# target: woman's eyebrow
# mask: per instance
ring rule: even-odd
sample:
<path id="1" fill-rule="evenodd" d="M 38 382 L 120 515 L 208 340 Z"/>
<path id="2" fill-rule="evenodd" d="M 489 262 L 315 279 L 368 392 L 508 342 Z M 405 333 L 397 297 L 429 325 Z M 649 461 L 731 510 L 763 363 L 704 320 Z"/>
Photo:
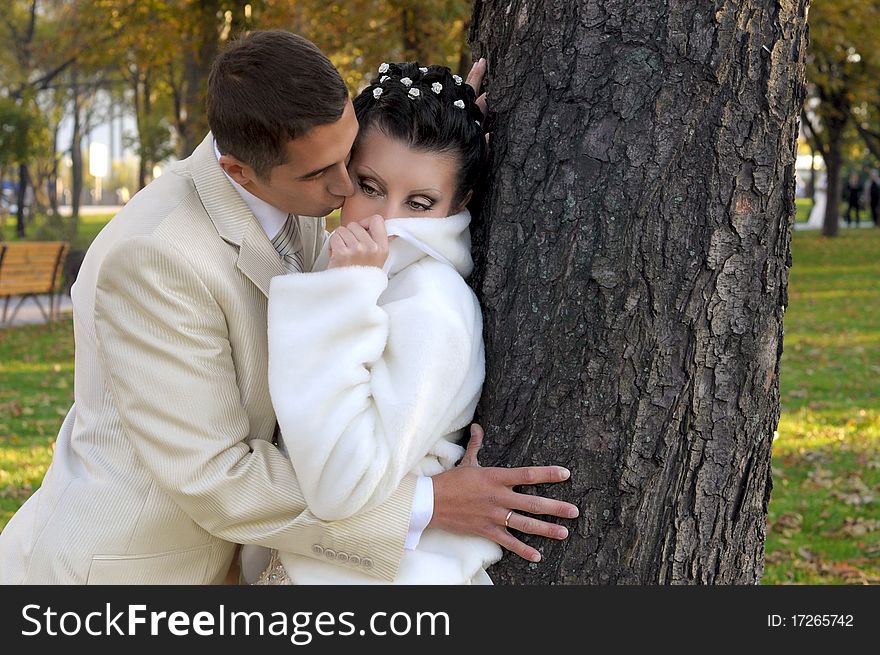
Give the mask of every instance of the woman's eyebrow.
<path id="1" fill-rule="evenodd" d="M 361 167 L 370 173 L 372 177 L 373 177 L 381 184 L 385 185 L 385 182 L 381 176 L 374 170 L 368 166 L 362 164 Z"/>

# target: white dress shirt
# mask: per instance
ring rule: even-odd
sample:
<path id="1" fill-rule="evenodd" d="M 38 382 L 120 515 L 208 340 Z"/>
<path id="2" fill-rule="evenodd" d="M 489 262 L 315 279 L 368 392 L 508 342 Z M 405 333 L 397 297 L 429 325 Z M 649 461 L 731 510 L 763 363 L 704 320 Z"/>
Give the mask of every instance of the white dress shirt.
<path id="1" fill-rule="evenodd" d="M 417 480 L 411 515 L 409 532 L 405 541 L 405 549 L 414 550 L 417 546 L 423 532 L 433 516 L 433 484 L 431 478 L 427 476 L 420 476 Z M 286 221 L 288 214 L 252 194 L 226 174 L 231 184 L 251 211 L 260 224 L 270 241 L 278 234 Z M 221 155 L 215 140 L 214 147 L 215 154 L 219 160 Z"/>

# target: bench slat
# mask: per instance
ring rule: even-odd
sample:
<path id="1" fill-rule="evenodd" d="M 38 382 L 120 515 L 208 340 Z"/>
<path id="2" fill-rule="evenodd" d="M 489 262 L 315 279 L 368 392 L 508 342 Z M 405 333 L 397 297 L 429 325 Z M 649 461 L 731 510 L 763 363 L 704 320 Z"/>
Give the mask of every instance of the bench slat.
<path id="1" fill-rule="evenodd" d="M 0 298 L 33 294 L 51 294 L 57 292 L 60 284 L 64 259 L 69 251 L 67 242 L 0 242 Z"/>

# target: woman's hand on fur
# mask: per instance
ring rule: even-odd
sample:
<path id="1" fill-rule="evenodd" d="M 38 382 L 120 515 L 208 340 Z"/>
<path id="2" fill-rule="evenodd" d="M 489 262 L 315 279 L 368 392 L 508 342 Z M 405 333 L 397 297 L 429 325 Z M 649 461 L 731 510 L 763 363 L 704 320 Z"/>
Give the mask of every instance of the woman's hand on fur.
<path id="1" fill-rule="evenodd" d="M 462 534 L 472 534 L 485 537 L 529 561 L 540 561 L 540 553 L 514 536 L 508 529 L 555 539 L 564 539 L 569 535 L 566 527 L 534 518 L 525 514 L 545 515 L 571 519 L 579 515 L 578 507 L 570 503 L 513 491 L 514 486 L 563 482 L 571 476 L 569 470 L 558 466 L 537 466 L 513 468 L 493 467 L 481 467 L 477 458 L 485 434 L 479 425 L 472 424 L 471 436 L 465 455 L 457 467 L 433 477 L 434 493 L 434 513 L 428 526 Z"/>
<path id="2" fill-rule="evenodd" d="M 381 215 L 374 215 L 338 228 L 330 235 L 329 246 L 329 260 L 328 269 L 346 266 L 373 266 L 382 268 L 387 258 L 389 239 L 385 229 L 384 220 Z"/>

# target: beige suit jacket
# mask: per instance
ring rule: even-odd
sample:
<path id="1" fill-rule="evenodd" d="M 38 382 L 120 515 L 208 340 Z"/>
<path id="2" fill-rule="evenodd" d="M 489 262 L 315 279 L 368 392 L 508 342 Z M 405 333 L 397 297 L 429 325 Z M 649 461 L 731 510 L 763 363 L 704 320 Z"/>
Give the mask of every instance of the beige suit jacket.
<path id="1" fill-rule="evenodd" d="M 409 523 L 416 477 L 408 476 L 391 499 L 377 509 L 335 523 L 319 520 L 307 510 L 292 465 L 272 443 L 275 421 L 267 384 L 267 294 L 271 277 L 285 272 L 263 229 L 218 166 L 210 133 L 194 152 L 136 195 L 99 235 L 88 252 L 72 292 L 76 349 L 75 402 L 59 431 L 52 463 L 42 485 L 0 534 L 0 583 L 202 584 L 223 582 L 237 543 L 256 544 L 324 559 L 391 581 L 397 572 Z M 310 268 L 322 245 L 323 220 L 300 217 L 306 267 Z"/>

